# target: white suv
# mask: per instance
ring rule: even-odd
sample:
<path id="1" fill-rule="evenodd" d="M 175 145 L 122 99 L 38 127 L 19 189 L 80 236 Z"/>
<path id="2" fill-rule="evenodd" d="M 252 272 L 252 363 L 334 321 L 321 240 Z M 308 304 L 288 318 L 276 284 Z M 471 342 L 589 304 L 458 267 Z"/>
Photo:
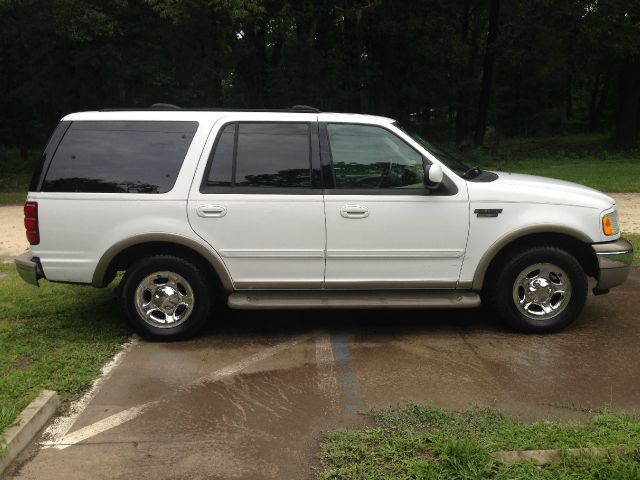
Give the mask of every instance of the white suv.
<path id="1" fill-rule="evenodd" d="M 276 111 L 189 110 L 166 107 L 136 110 L 107 110 L 66 115 L 55 130 L 32 181 L 25 208 L 25 224 L 31 249 L 15 261 L 24 280 L 37 285 L 38 279 L 106 287 L 120 270 L 125 272 L 118 289 L 120 310 L 132 325 L 146 338 L 180 338 L 193 334 L 207 321 L 222 292 L 231 309 L 337 308 L 470 308 L 487 301 L 511 327 L 528 332 L 552 332 L 567 326 L 582 310 L 588 290 L 587 276 L 596 279 L 595 294 L 605 293 L 626 279 L 633 254 L 631 244 L 619 236 L 615 200 L 595 190 L 567 182 L 525 175 L 470 169 L 387 118 L 352 114 L 322 113 L 308 106 Z"/>

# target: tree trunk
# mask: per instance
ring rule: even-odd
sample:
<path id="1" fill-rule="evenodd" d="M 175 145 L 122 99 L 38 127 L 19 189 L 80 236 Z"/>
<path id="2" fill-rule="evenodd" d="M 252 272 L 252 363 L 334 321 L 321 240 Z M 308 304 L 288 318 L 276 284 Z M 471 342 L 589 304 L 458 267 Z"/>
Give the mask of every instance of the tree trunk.
<path id="1" fill-rule="evenodd" d="M 602 124 L 602 117 L 608 96 L 610 88 L 611 78 L 611 67 L 608 67 L 607 71 L 605 75 L 604 83 L 601 90 L 600 96 L 596 105 L 595 112 L 594 120 L 596 129 L 600 128 Z"/>
<path id="2" fill-rule="evenodd" d="M 611 69 L 609 66 L 604 75 L 604 79 L 601 86 L 601 74 L 597 73 L 594 80 L 589 108 L 589 113 L 588 130 L 594 132 L 600 130 L 601 126 L 601 120 L 608 93 L 610 83 Z"/>
<path id="3" fill-rule="evenodd" d="M 481 91 L 480 96 L 476 129 L 474 139 L 474 145 L 479 146 L 483 144 L 488 115 L 490 97 L 495 57 L 495 49 L 498 31 L 499 0 L 490 0 L 490 6 L 488 32 L 485 50 Z"/>
<path id="4" fill-rule="evenodd" d="M 466 100 L 465 82 L 469 68 L 469 64 L 467 64 L 467 69 L 462 74 L 457 97 L 457 101 L 455 123 L 455 135 L 456 143 L 459 144 L 467 137 L 468 117 L 468 108 Z M 468 44 L 469 17 L 470 15 L 470 0 L 465 0 L 461 20 L 461 39 L 462 43 L 467 45 L 471 52 L 471 50 Z M 469 56 L 469 62 L 471 59 L 471 54 Z"/>
<path id="5" fill-rule="evenodd" d="M 20 153 L 20 157 L 22 161 L 28 161 L 28 149 L 29 145 L 28 138 L 28 127 L 26 122 L 21 122 L 19 130 L 19 138 L 18 140 Z"/>
<path id="6" fill-rule="evenodd" d="M 640 56 L 636 55 L 627 55 L 623 61 L 620 72 L 618 94 L 618 109 L 616 119 L 616 143 L 619 147 L 628 148 L 635 146 L 638 132 L 638 112 L 640 105 Z"/>

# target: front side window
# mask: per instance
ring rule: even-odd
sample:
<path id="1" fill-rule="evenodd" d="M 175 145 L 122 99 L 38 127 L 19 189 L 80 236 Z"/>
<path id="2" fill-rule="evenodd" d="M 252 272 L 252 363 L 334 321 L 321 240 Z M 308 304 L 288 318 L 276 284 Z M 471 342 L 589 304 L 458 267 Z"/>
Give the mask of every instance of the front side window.
<path id="1" fill-rule="evenodd" d="M 211 187 L 267 187 L 290 188 L 311 188 L 311 170 L 310 129 L 308 124 L 287 122 L 267 123 L 236 122 L 228 124 L 222 129 L 214 149 L 207 185 Z"/>
<path id="2" fill-rule="evenodd" d="M 55 192 L 126 193 L 165 193 L 173 188 L 184 159 L 198 127 L 198 122 L 128 121 L 82 121 L 72 123 L 62 139 L 53 157 L 42 186 L 42 191 Z"/>
<path id="3" fill-rule="evenodd" d="M 327 124 L 333 167 L 335 174 L 335 184 L 337 189 L 369 189 L 376 188 L 399 189 L 424 189 L 424 173 L 423 160 L 420 154 L 398 137 L 386 129 L 376 126 L 348 124 Z"/>

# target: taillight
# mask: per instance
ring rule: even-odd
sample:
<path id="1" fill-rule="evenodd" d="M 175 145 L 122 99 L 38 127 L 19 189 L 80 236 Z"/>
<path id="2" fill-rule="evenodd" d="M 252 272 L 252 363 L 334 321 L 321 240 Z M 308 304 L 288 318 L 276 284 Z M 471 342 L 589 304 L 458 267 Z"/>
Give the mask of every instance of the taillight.
<path id="1" fill-rule="evenodd" d="M 26 235 L 28 240 L 31 245 L 38 245 L 40 240 L 39 233 L 38 210 L 38 206 L 37 202 L 26 202 L 24 206 L 24 225 L 26 229 Z"/>

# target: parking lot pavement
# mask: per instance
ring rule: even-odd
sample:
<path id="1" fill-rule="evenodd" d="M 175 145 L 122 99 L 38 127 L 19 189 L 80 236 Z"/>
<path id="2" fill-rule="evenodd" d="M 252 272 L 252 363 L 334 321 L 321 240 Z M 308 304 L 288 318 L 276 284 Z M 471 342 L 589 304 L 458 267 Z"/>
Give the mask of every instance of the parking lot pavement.
<path id="1" fill-rule="evenodd" d="M 640 316 L 640 270 L 635 269 L 627 283 L 604 297 L 590 296 L 584 312 L 575 324 L 563 333 L 543 336 L 514 334 L 504 330 L 481 311 L 400 311 L 224 312 L 220 321 L 197 340 L 175 343 L 135 343 L 76 420 L 31 448 L 8 475 L 15 479 L 186 478 L 235 479 L 272 478 L 316 478 L 319 467 L 318 454 L 322 431 L 367 424 L 367 410 L 409 402 L 425 402 L 455 409 L 476 405 L 493 405 L 524 420 L 584 418 L 590 409 L 606 407 L 640 414 L 639 328 Z"/>

